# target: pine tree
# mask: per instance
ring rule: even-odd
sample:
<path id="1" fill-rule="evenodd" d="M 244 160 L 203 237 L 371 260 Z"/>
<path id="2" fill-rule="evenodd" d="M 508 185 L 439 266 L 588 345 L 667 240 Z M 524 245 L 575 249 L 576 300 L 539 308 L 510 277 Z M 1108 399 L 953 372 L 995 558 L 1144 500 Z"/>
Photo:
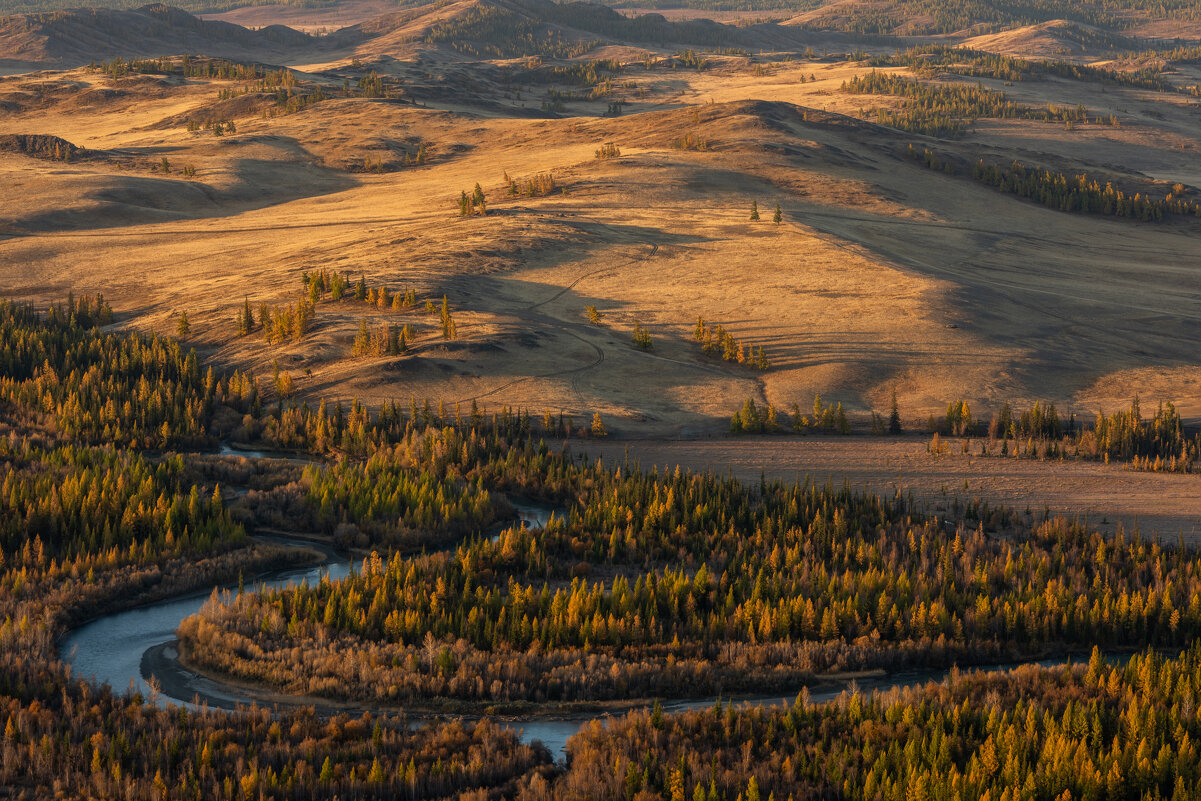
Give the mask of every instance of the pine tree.
<path id="1" fill-rule="evenodd" d="M 775 207 L 773 218 L 774 223 L 778 225 L 782 222 L 782 210 L 778 202 Z"/>
<path id="2" fill-rule="evenodd" d="M 184 339 L 190 334 L 190 325 L 186 311 L 182 311 L 177 324 L 177 335 L 179 339 Z"/>
<path id="3" fill-rule="evenodd" d="M 759 221 L 760 217 L 757 205 L 757 201 L 752 201 L 752 207 L 750 217 L 750 221 Z"/>
<path id="4" fill-rule="evenodd" d="M 444 294 L 440 309 L 443 337 L 448 340 L 457 338 L 457 329 L 449 310 L 448 299 Z"/>
<path id="5" fill-rule="evenodd" d="M 600 414 L 596 411 L 592 420 L 591 427 L 591 432 L 593 437 L 602 438 L 607 436 L 607 430 Z"/>
<path id="6" fill-rule="evenodd" d="M 891 395 L 890 412 L 888 422 L 888 432 L 895 435 L 902 433 L 902 426 L 898 406 L 897 395 L 894 387 Z"/>
<path id="7" fill-rule="evenodd" d="M 244 301 L 244 306 L 239 318 L 239 325 L 238 329 L 240 335 L 245 336 L 249 334 L 254 329 L 254 316 L 247 297 Z"/>
<path id="8" fill-rule="evenodd" d="M 367 328 L 367 324 L 365 319 L 360 321 L 359 330 L 353 342 L 353 355 L 357 357 L 367 355 L 370 348 L 370 335 Z"/>

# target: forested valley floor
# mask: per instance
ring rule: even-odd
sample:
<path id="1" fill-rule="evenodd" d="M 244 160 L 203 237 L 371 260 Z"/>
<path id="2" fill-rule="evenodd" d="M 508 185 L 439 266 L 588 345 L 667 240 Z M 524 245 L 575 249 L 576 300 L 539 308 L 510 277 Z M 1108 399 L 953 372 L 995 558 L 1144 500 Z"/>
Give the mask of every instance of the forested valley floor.
<path id="1" fill-rule="evenodd" d="M 17 797 L 224 798 L 644 798 L 1195 798 L 1198 774 L 1196 697 L 1201 688 L 1201 559 L 1194 550 L 1128 536 L 1105 538 L 1070 520 L 1041 520 L 969 502 L 943 520 L 908 498 L 763 479 L 758 485 L 707 473 L 649 470 L 574 456 L 558 419 L 502 410 L 293 405 L 242 373 L 218 373 L 173 339 L 111 330 L 112 312 L 102 298 L 74 299 L 46 310 L 0 303 L 2 574 L 0 781 Z M 351 578 L 276 591 L 219 593 L 179 630 L 185 652 L 205 668 L 291 693 L 366 701 L 388 711 L 362 717 L 178 708 L 74 678 L 57 656 L 55 642 L 67 628 L 99 613 L 311 559 L 313 554 L 263 544 L 252 531 L 290 525 L 369 555 Z M 565 765 L 484 719 L 407 725 L 403 709 L 531 712 L 615 700 L 645 701 L 766 689 L 799 691 L 796 704 L 664 714 L 657 707 L 590 726 L 570 741 Z M 833 704 L 811 704 L 800 688 L 822 673 L 862 668 L 943 667 L 1077 654 L 1076 664 L 990 674 L 954 673 L 947 681 L 881 696 L 849 692 Z M 259 432 L 258 443 L 318 457 L 310 464 L 263 469 L 210 454 L 230 420 Z M 539 499 L 560 511 L 544 528 L 483 533 L 509 516 L 508 495 Z"/>

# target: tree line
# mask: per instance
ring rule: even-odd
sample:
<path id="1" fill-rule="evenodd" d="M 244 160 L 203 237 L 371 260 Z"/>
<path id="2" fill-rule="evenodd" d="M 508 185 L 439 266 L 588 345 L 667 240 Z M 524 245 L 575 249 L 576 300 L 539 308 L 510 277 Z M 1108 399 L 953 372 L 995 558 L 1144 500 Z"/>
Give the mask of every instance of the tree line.
<path id="1" fill-rule="evenodd" d="M 867 63 L 873 67 L 894 66 L 908 67 L 920 77 L 932 78 L 949 71 L 966 77 L 989 78 L 1011 82 L 1042 79 L 1052 76 L 1107 85 L 1165 91 L 1174 91 L 1174 87 L 1163 75 L 1163 69 L 1157 66 L 1148 66 L 1133 70 L 1121 70 L 1060 60 L 1029 59 L 959 47 L 943 45 L 922 45 L 892 54 L 872 57 Z"/>
<path id="2" fill-rule="evenodd" d="M 770 402 L 764 405 L 757 405 L 753 398 L 747 398 L 740 409 L 731 416 L 730 433 L 735 434 L 759 434 L 784 432 L 803 433 L 814 431 L 844 434 L 852 434 L 852 426 L 840 400 L 826 404 L 818 393 L 814 398 L 811 416 L 803 413 L 795 401 L 785 413 Z M 899 433 L 899 421 L 896 430 L 890 433 Z"/>
<path id="3" fill-rule="evenodd" d="M 981 84 L 949 83 L 931 84 L 894 74 L 874 70 L 866 75 L 857 75 L 842 84 L 841 90 L 851 94 L 869 94 L 890 95 L 903 99 L 899 109 L 893 110 L 878 108 L 873 111 L 879 124 L 901 130 L 943 138 L 955 138 L 966 132 L 966 126 L 978 118 L 1015 118 L 1062 122 L 1067 125 L 1090 121 L 1088 110 L 1082 105 L 1073 106 L 1050 104 L 1040 108 L 1029 107 L 1010 100 L 1004 93 L 986 88 Z M 1104 118 L 1094 117 L 1098 124 L 1117 124 L 1116 117 Z"/>
<path id="4" fill-rule="evenodd" d="M 982 158 L 971 169 L 972 179 L 1006 193 L 1014 194 L 1059 211 L 1118 217 L 1150 222 L 1161 222 L 1172 215 L 1201 217 L 1201 204 L 1190 198 L 1191 191 L 1181 183 L 1174 184 L 1162 199 L 1153 198 L 1150 194 L 1137 192 L 1132 196 L 1108 181 L 1104 184 L 1082 172 L 1073 176 L 1047 168 L 1029 167 L 1015 161 L 1007 166 L 985 162 Z M 912 144 L 903 152 L 907 158 L 928 168 L 956 176 L 963 171 L 959 164 L 947 157 L 940 156 L 928 148 L 919 149 Z"/>

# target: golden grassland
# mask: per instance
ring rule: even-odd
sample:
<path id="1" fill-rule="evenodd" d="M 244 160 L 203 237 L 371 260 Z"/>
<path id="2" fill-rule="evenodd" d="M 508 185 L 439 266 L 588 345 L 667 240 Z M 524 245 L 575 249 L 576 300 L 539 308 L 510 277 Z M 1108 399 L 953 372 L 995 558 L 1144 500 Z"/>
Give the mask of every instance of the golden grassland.
<path id="1" fill-rule="evenodd" d="M 630 61 L 614 79 L 625 114 L 604 117 L 610 97 L 570 101 L 556 119 L 539 118 L 545 87 L 506 85 L 481 66 L 447 65 L 436 87 L 426 78 L 440 51 L 370 65 L 406 86 L 407 99 L 332 98 L 290 115 L 269 117 L 217 98 L 249 82 L 108 77 L 86 69 L 6 77 L 0 131 L 55 134 L 96 155 L 66 163 L 0 153 L 3 294 L 46 301 L 72 290 L 106 293 L 127 326 L 175 333 L 179 314 L 188 313 L 191 342 L 217 363 L 268 374 L 276 362 L 293 376 L 299 397 L 501 404 L 585 416 L 600 411 L 613 434 L 680 436 L 719 432 L 743 399 L 807 407 L 815 393 L 843 403 L 855 420 L 885 409 L 894 388 L 904 413 L 919 419 L 962 397 L 978 408 L 1042 398 L 1088 414 L 1126 404 L 1131 396 L 1174 399 L 1188 418 L 1201 414 L 1194 220 L 1149 224 L 1054 212 L 970 181 L 921 168 L 897 155 L 911 141 L 965 159 L 1011 160 L 1094 173 L 1146 187 L 1201 181 L 1191 97 L 1056 79 L 999 87 L 1023 104 L 1085 104 L 1092 114 L 1119 116 L 1121 126 L 1055 124 L 1028 120 L 979 120 L 960 141 L 938 142 L 859 120 L 861 110 L 896 100 L 841 93 L 841 82 L 871 69 L 862 62 L 711 55 L 704 71 Z M 312 330 L 300 341 L 270 346 L 257 334 L 239 337 L 234 319 L 244 300 L 276 306 L 299 299 L 302 272 L 325 268 L 420 297 L 416 309 L 379 310 L 351 300 L 318 303 Z M 759 371 L 705 356 L 690 337 L 698 315 L 767 352 L 772 367 Z M 352 341 L 363 319 L 372 327 L 410 324 L 416 332 L 410 353 L 394 358 L 352 358 Z M 554 176 L 557 190 L 545 197 L 510 197 L 504 177 Z M 446 295 L 459 337 L 448 342 L 423 302 Z M 459 218 L 457 198 L 478 182 L 488 198 L 488 215 Z M 429 151 L 425 164 L 371 172 L 373 160 L 396 160 L 421 144 Z M 234 118 L 236 134 L 188 131 L 187 120 Z M 349 59 L 296 68 L 333 87 L 317 70 L 359 70 Z M 630 344 L 635 323 L 650 329 L 654 348 L 644 352 Z M 604 141 L 618 144 L 622 156 L 598 161 L 593 153 Z M 705 143 L 703 151 L 675 147 L 688 134 Z M 763 219 L 749 221 L 752 201 Z"/>

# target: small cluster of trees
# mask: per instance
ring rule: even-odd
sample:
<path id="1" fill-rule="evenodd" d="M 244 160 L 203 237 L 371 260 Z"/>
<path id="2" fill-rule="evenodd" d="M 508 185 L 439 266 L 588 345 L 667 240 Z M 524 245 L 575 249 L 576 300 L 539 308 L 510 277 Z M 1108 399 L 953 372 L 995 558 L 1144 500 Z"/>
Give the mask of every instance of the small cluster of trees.
<path id="1" fill-rule="evenodd" d="M 560 84 L 592 87 L 611 82 L 613 76 L 621 72 L 622 66 L 617 59 L 592 59 L 585 61 L 577 61 L 554 65 L 543 65 L 541 59 L 536 57 L 526 60 L 525 69 L 514 77 L 522 83 L 551 85 Z"/>
<path id="2" fill-rule="evenodd" d="M 815 395 L 812 416 L 803 415 L 798 404 L 792 403 L 789 413 L 784 414 L 769 402 L 763 407 L 757 406 L 752 398 L 746 399 L 741 409 L 732 416 L 730 426 L 731 434 L 760 433 L 776 433 L 790 430 L 795 433 L 818 431 L 843 434 L 850 434 L 852 429 L 841 402 L 825 404 L 819 394 Z"/>
<path id="3" fill-rule="evenodd" d="M 897 396 L 894 388 L 891 395 L 888 419 L 883 418 L 879 413 L 873 410 L 871 416 L 871 433 L 876 436 L 891 435 L 899 435 L 904 431 L 899 411 Z"/>
<path id="4" fill-rule="evenodd" d="M 634 346 L 645 351 L 653 350 L 653 341 L 649 329 L 643 327 L 639 321 L 635 321 L 632 339 Z"/>
<path id="5" fill-rule="evenodd" d="M 504 180 L 508 187 L 508 196 L 540 197 L 550 195 L 556 188 L 555 178 L 549 173 L 540 173 L 531 178 L 521 181 L 509 175 L 506 170 L 504 174 Z"/>
<path id="6" fill-rule="evenodd" d="M 332 301 L 340 301 L 345 295 L 352 283 L 349 275 L 323 268 L 314 272 L 303 271 L 301 277 L 303 290 L 312 302 L 316 303 L 324 298 L 328 292 Z M 362 299 L 366 297 L 365 291 L 364 295 Z M 365 279 L 363 283 L 365 289 Z"/>
<path id="7" fill-rule="evenodd" d="M 770 362 L 762 346 L 748 347 L 739 341 L 720 324 L 710 327 L 702 317 L 698 316 L 693 339 L 701 344 L 703 352 L 707 355 L 719 357 L 727 361 L 745 364 L 759 370 L 766 370 L 770 368 Z"/>
<path id="8" fill-rule="evenodd" d="M 357 282 L 352 282 L 349 276 L 332 273 L 321 279 L 316 278 L 320 274 L 314 274 L 313 280 L 306 280 L 310 299 L 322 298 L 325 290 L 329 288 L 331 300 L 338 301 L 349 293 L 353 299 L 384 310 L 402 311 L 418 307 L 416 290 L 410 287 L 402 293 L 395 293 L 386 285 L 375 287 L 368 284 L 365 277 L 361 275 Z"/>
<path id="9" fill-rule="evenodd" d="M 758 221 L 761 219 L 758 208 L 757 200 L 753 200 L 752 203 L 750 218 L 751 221 Z M 772 219 L 775 224 L 779 225 L 782 221 L 782 211 L 779 203 L 776 203 Z"/>
<path id="10" fill-rule="evenodd" d="M 311 329 L 316 306 L 307 298 L 301 298 L 297 302 L 277 307 L 263 307 L 260 311 L 260 321 L 265 341 L 272 345 L 282 344 L 290 339 L 294 342 L 301 342 Z"/>
<path id="11" fill-rule="evenodd" d="M 393 161 L 391 153 L 376 152 L 364 154 L 361 164 L 357 167 L 351 167 L 351 171 L 379 173 L 388 172 L 395 168 L 397 162 Z M 399 163 L 402 166 L 407 167 L 424 165 L 427 160 L 427 152 L 426 145 L 422 143 L 415 152 L 404 151 Z"/>
<path id="12" fill-rule="evenodd" d="M 672 141 L 672 145 L 675 149 L 698 151 L 703 151 L 708 150 L 709 146 L 708 139 L 698 132 L 687 132 Z"/>
<path id="13" fill-rule="evenodd" d="M 243 308 L 237 315 L 237 329 L 240 336 L 250 335 L 259 326 L 267 343 L 280 344 L 290 339 L 300 342 L 311 328 L 318 303 L 327 299 L 336 302 L 349 296 L 382 310 L 401 311 L 417 307 L 416 291 L 410 287 L 403 293 L 393 294 L 387 286 L 370 287 L 363 276 L 355 283 L 348 274 L 322 269 L 303 272 L 301 278 L 305 295 L 297 303 L 275 309 L 261 302 L 257 319 L 248 299 L 244 300 Z M 415 333 L 410 325 L 389 325 L 375 332 L 369 331 L 365 318 L 352 345 L 352 351 L 355 357 L 397 355 L 406 351 Z M 443 335 L 455 336 L 454 323 L 443 299 Z M 180 336 L 185 336 L 181 319 Z"/>
<path id="14" fill-rule="evenodd" d="M 594 157 L 598 160 L 603 160 L 613 158 L 617 158 L 621 156 L 620 148 L 615 143 L 609 142 L 596 149 Z"/>
<path id="15" fill-rule="evenodd" d="M 370 306 L 374 306 L 382 310 L 390 309 L 394 311 L 401 311 L 416 308 L 418 302 L 415 290 L 411 287 L 402 293 L 393 294 L 388 286 L 368 287 L 364 278 L 359 283 L 355 285 L 354 296 L 356 300 L 361 300 Z"/>
<path id="16" fill-rule="evenodd" d="M 215 136 L 219 137 L 229 134 L 237 134 L 237 127 L 235 121 L 228 119 L 207 119 L 202 121 L 198 120 L 189 120 L 187 127 L 188 131 L 194 133 L 211 130 Z"/>
<path id="17" fill-rule="evenodd" d="M 465 192 L 461 192 L 461 196 L 458 203 L 459 213 L 461 217 L 465 217 L 477 215 L 484 216 L 487 212 L 486 199 L 480 184 L 476 182 L 473 192 L 470 196 Z"/>
<path id="18" fill-rule="evenodd" d="M 55 161 L 70 162 L 87 153 L 85 150 L 64 139 L 56 136 L 39 134 L 0 134 L 0 150 L 19 152 L 31 157 Z"/>
<path id="19" fill-rule="evenodd" d="M 409 325 L 399 326 L 391 324 L 374 331 L 369 330 L 367 322 L 364 318 L 360 323 L 352 344 L 352 353 L 355 357 L 378 356 L 398 356 L 408 351 L 408 343 L 412 337 L 412 331 Z"/>
<path id="20" fill-rule="evenodd" d="M 438 309 L 443 339 L 452 340 L 458 338 L 457 327 L 450 310 L 447 297 L 445 294 Z"/>
<path id="21" fill-rule="evenodd" d="M 674 53 L 670 62 L 673 68 L 677 65 L 681 65 L 698 70 L 702 70 L 709 64 L 703 55 L 691 48 Z"/>

